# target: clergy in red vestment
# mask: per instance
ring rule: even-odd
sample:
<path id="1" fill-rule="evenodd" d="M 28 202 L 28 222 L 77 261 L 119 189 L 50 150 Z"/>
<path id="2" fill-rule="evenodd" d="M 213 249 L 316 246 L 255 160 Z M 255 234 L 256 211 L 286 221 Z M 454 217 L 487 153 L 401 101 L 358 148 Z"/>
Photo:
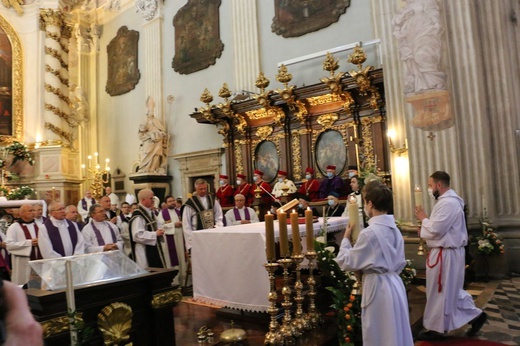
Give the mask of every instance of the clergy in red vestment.
<path id="1" fill-rule="evenodd" d="M 232 186 L 228 184 L 228 179 L 229 179 L 227 175 L 219 175 L 219 182 L 220 186 L 216 193 L 216 197 L 217 197 L 222 208 L 223 207 L 230 207 L 234 206 L 233 186 L 232 188 Z"/>

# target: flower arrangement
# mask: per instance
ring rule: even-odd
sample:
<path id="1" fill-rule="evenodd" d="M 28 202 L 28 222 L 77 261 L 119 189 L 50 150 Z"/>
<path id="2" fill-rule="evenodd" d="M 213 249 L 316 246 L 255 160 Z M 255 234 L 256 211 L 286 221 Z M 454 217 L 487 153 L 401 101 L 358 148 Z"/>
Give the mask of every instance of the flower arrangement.
<path id="1" fill-rule="evenodd" d="M 25 144 L 15 141 L 10 145 L 6 147 L 5 146 L 6 153 L 11 154 L 13 157 L 12 161 L 12 165 L 19 161 L 27 161 L 30 165 L 34 165 L 34 160 L 31 155 L 28 148 Z M 1 160 L 3 161 L 3 168 L 5 165 L 5 160 Z"/>
<path id="2" fill-rule="evenodd" d="M 505 252 L 504 245 L 501 239 L 494 231 L 491 227 L 487 227 L 484 231 L 484 234 L 478 237 L 473 237 L 472 244 L 476 246 L 479 254 L 484 255 L 502 254 Z"/>
<path id="3" fill-rule="evenodd" d="M 35 191 L 31 187 L 27 186 L 20 186 L 22 187 L 12 189 L 8 192 L 6 196 L 8 200 L 15 200 L 24 199 L 26 195 L 27 196 L 33 195 Z"/>
<path id="4" fill-rule="evenodd" d="M 361 339 L 361 315 L 360 296 L 352 294 L 352 287 L 356 280 L 353 273 L 344 273 L 334 259 L 336 255 L 332 246 L 327 247 L 324 240 L 320 241 L 317 239 L 314 243 L 317 254 L 317 262 L 320 273 L 321 283 L 332 296 L 332 307 L 336 312 L 338 323 L 338 340 L 340 346 L 347 346 L 352 345 Z"/>
<path id="5" fill-rule="evenodd" d="M 412 260 L 408 259 L 406 259 L 406 264 L 402 271 L 401 270 L 400 276 L 404 284 L 405 288 L 407 288 L 409 284 L 413 281 L 417 274 L 415 267 L 413 265 Z"/>

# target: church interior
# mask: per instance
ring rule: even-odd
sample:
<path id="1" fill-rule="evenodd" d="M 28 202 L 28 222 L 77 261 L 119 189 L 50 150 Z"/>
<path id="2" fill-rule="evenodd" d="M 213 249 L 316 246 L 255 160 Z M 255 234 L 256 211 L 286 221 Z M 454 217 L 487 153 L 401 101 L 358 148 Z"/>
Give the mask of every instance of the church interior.
<path id="1" fill-rule="evenodd" d="M 449 173 L 452 188 L 463 201 L 467 239 L 464 287 L 489 318 L 475 339 L 467 339 L 460 328 L 437 343 L 456 345 L 465 340 L 520 346 L 520 310 L 518 302 L 520 263 L 520 68 L 520 2 L 513 0 L 230 0 L 194 0 L 174 1 L 142 0 L 4 0 L 0 6 L 0 149 L 1 153 L 0 216 L 10 213 L 14 200 L 35 199 L 45 204 L 77 205 L 88 189 L 97 200 L 109 186 L 119 201 L 139 202 L 138 191 L 151 188 L 161 202 L 169 195 L 185 202 L 195 194 L 198 178 L 208 181 L 208 196 L 216 196 L 224 176 L 234 190 L 241 181 L 252 185 L 256 175 L 274 189 L 281 171 L 304 195 L 310 173 L 318 182 L 327 181 L 330 170 L 345 186 L 332 196 L 347 208 L 353 175 L 364 180 L 371 175 L 392 190 L 393 203 L 391 210 L 403 239 L 405 256 L 414 274 L 407 287 L 410 323 L 415 338 L 423 323 L 428 247 L 418 233 L 422 226 L 415 209 L 420 205 L 429 216 L 437 202 L 427 194 L 430 175 L 438 170 Z M 245 205 L 253 206 L 262 224 L 259 252 L 241 237 L 222 245 L 209 233 L 206 243 L 200 240 L 207 230 L 194 238 L 201 247 L 181 261 L 174 298 L 165 287 L 173 271 L 156 270 L 146 279 L 135 279 L 140 289 L 121 283 L 111 283 L 136 305 L 130 340 L 136 345 L 147 344 L 146 338 L 156 338 L 153 344 L 224 345 L 231 340 L 243 345 L 284 344 L 279 337 L 288 333 L 284 320 L 297 313 L 298 295 L 305 294 L 304 310 L 311 309 L 313 292 L 312 261 L 319 282 L 319 259 L 306 257 L 306 267 L 287 273 L 266 263 L 267 222 L 263 199 L 253 193 Z M 230 280 L 244 272 L 244 279 L 258 270 L 262 279 L 261 308 L 229 306 L 217 299 L 197 300 L 197 294 L 203 295 L 227 275 L 220 266 L 234 268 Z M 324 321 L 284 342 L 299 345 L 361 345 L 360 322 L 351 324 L 356 332 L 337 337 L 348 324 L 337 322 L 338 308 L 323 312 Z M 336 235 L 327 239 L 337 252 L 347 223 L 326 219 L 331 193 L 307 200 L 320 216 L 321 227 Z M 45 319 L 60 319 L 64 329 L 46 326 L 47 344 L 60 344 L 69 327 L 63 311 L 45 308 Z M 28 298 L 31 304 L 64 306 L 64 294 L 58 297 L 41 292 Z M 148 320 L 164 320 L 175 324 L 157 326 L 138 338 L 135 328 Z M 230 301 L 258 282 L 228 283 Z M 301 274 L 305 285 L 293 298 L 281 292 Z M 104 290 L 91 287 L 91 294 L 104 302 L 117 302 L 118 296 L 103 297 Z M 286 188 L 281 197 L 281 205 L 303 196 Z M 96 328 L 97 311 L 90 305 L 83 318 Z M 218 337 L 226 331 L 246 331 L 249 342 L 230 332 L 236 340 Z M 256 262 L 240 261 L 240 256 L 262 257 L 262 266 L 241 268 Z M 493 236 L 492 255 L 480 249 L 487 235 Z M 151 309 L 138 302 L 140 294 L 154 297 Z M 282 308 L 285 301 L 295 298 L 293 309 Z M 96 330 L 93 344 L 102 344 L 101 333 Z M 233 208 L 234 200 L 227 205 L 221 201 L 223 213 Z M 90 303 L 78 292 L 78 306 Z M 316 304 L 325 305 L 318 291 Z M 415 345 L 434 345 L 417 339 Z M 28 186 L 29 192 L 14 197 Z"/>

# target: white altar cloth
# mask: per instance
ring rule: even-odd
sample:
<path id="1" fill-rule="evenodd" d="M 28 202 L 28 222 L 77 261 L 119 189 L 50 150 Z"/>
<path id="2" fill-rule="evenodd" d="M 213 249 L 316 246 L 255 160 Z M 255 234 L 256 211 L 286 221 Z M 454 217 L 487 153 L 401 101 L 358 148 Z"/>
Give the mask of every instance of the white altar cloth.
<path id="1" fill-rule="evenodd" d="M 261 222 L 193 232 L 192 241 L 192 264 L 194 299 L 199 301 L 242 310 L 263 312 L 267 311 L 269 304 L 267 297 L 269 292 L 269 285 L 268 274 L 264 267 L 266 262 L 265 243 L 265 223 Z M 328 218 L 327 232 L 332 233 L 344 230 L 348 222 L 348 217 Z M 305 224 L 300 224 L 301 242 L 305 252 Z M 314 234 L 318 234 L 323 225 L 323 218 L 319 218 L 319 222 L 314 223 Z M 278 240 L 278 223 L 274 221 L 275 239 Z M 289 239 L 291 238 L 291 227 L 289 223 L 288 227 Z"/>

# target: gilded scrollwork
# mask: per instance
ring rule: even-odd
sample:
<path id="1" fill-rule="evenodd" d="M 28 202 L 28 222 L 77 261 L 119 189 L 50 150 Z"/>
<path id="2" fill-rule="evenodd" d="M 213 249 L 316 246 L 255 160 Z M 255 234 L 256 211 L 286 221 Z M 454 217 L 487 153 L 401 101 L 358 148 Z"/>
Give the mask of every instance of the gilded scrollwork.
<path id="1" fill-rule="evenodd" d="M 68 70 L 68 65 L 64 60 L 61 55 L 61 53 L 57 50 L 46 46 L 45 49 L 45 54 L 51 56 L 57 60 L 58 60 L 62 68 Z"/>
<path id="2" fill-rule="evenodd" d="M 348 138 L 348 129 L 355 126 L 353 120 L 348 122 L 341 125 L 334 125 L 327 128 L 323 128 L 319 131 L 310 131 L 312 138 L 311 152 L 313 157 L 316 155 L 315 150 L 317 141 L 320 135 L 325 132 L 331 130 L 337 131 L 341 133 L 344 144 L 347 150 L 349 149 Z M 315 176 L 318 178 L 322 178 L 323 176 L 318 169 Z"/>
<path id="3" fill-rule="evenodd" d="M 306 121 L 306 117 L 308 116 L 308 111 L 303 101 L 298 100 L 295 102 L 296 108 L 297 109 L 293 114 L 293 115 L 300 123 L 300 124 L 304 125 Z"/>
<path id="4" fill-rule="evenodd" d="M 169 305 L 175 304 L 181 301 L 182 299 L 182 294 L 180 288 L 178 289 L 173 290 L 153 295 L 151 304 L 154 309 L 158 309 Z"/>
<path id="5" fill-rule="evenodd" d="M 104 307 L 98 315 L 98 327 L 103 336 L 105 346 L 106 345 L 119 345 L 128 342 L 130 338 L 130 333 L 132 326 L 132 322 L 133 314 L 132 309 L 129 305 L 119 302 L 114 302 L 109 305 Z"/>
<path id="6" fill-rule="evenodd" d="M 325 114 L 318 117 L 317 121 L 326 131 L 326 129 L 330 129 L 337 120 L 339 119 L 339 115 L 336 113 L 328 113 L 330 114 Z"/>
<path id="7" fill-rule="evenodd" d="M 310 106 L 317 106 L 330 103 L 336 102 L 340 102 L 343 100 L 342 99 L 339 95 L 335 94 L 325 94 L 327 95 L 322 95 L 314 97 L 310 97 L 306 99 Z"/>
<path id="8" fill-rule="evenodd" d="M 0 16 L 0 27 L 7 35 L 11 43 L 12 53 L 12 103 L 12 135 L 4 135 L 0 136 L 0 143 L 10 144 L 14 141 L 22 141 L 23 133 L 23 72 L 22 68 L 24 63 L 21 43 L 17 33 L 9 23 L 5 20 L 3 16 Z"/>
<path id="9" fill-rule="evenodd" d="M 60 89 L 53 86 L 45 82 L 44 87 L 46 91 L 55 95 L 61 100 L 66 103 L 69 104 L 70 104 L 71 101 L 68 96 L 64 95 Z"/>
<path id="10" fill-rule="evenodd" d="M 370 94 L 370 98 L 369 102 L 371 106 L 374 110 L 378 110 L 382 101 L 381 96 L 377 88 L 371 82 L 371 78 L 368 73 L 375 68 L 372 66 L 368 66 L 363 68 L 362 64 L 366 61 L 366 55 L 364 51 L 360 46 L 355 47 L 353 54 L 349 55 L 348 62 L 350 62 L 357 65 L 358 70 L 353 70 L 349 71 L 349 75 L 356 81 L 360 95 L 366 96 L 366 95 Z"/>
<path id="11" fill-rule="evenodd" d="M 45 72 L 49 73 L 53 75 L 59 79 L 61 83 L 68 86 L 69 84 L 69 80 L 61 75 L 59 70 L 57 70 L 53 69 L 50 65 L 46 64 L 45 67 Z"/>
<path id="12" fill-rule="evenodd" d="M 238 132 L 244 134 L 248 125 L 246 121 L 242 115 L 240 114 L 235 114 L 233 118 L 234 120 L 235 126 Z"/>
<path id="13" fill-rule="evenodd" d="M 377 120 L 374 118 L 363 118 L 361 122 L 362 126 L 361 137 L 362 135 L 363 147 L 364 165 L 367 167 L 375 167 L 375 161 L 373 141 L 373 137 L 372 124 Z"/>
<path id="14" fill-rule="evenodd" d="M 57 135 L 62 138 L 68 141 L 69 143 L 68 147 L 72 147 L 73 139 L 74 141 L 73 135 L 56 126 L 51 123 L 47 122 L 46 121 L 44 127 Z"/>
<path id="15" fill-rule="evenodd" d="M 69 330 L 70 322 L 68 316 L 62 316 L 55 318 L 41 322 L 42 329 L 43 331 L 43 335 L 45 339 L 58 334 L 65 332 Z M 83 321 L 81 312 L 76 313 L 76 319 L 79 321 Z"/>
<path id="16" fill-rule="evenodd" d="M 234 151 L 235 157 L 236 171 L 242 173 L 240 172 L 244 172 L 243 163 L 242 148 L 241 141 L 239 140 L 235 140 L 234 143 Z"/>
<path id="17" fill-rule="evenodd" d="M 48 25 L 49 26 L 54 26 L 59 28 L 62 26 L 63 22 L 63 15 L 61 11 L 57 11 L 50 9 L 41 9 L 40 12 L 39 22 L 40 26 L 40 30 L 45 31 L 46 31 Z"/>
<path id="18" fill-rule="evenodd" d="M 258 128 L 258 130 L 256 132 L 256 136 L 257 136 L 262 139 L 260 140 L 265 140 L 272 134 L 273 130 L 274 129 L 270 126 L 265 126 Z"/>
<path id="19" fill-rule="evenodd" d="M 294 160 L 293 165 L 293 179 L 298 180 L 300 180 L 302 176 L 301 149 L 300 135 L 298 130 L 293 130 L 292 132 L 291 130 L 292 148 L 292 156 Z"/>

